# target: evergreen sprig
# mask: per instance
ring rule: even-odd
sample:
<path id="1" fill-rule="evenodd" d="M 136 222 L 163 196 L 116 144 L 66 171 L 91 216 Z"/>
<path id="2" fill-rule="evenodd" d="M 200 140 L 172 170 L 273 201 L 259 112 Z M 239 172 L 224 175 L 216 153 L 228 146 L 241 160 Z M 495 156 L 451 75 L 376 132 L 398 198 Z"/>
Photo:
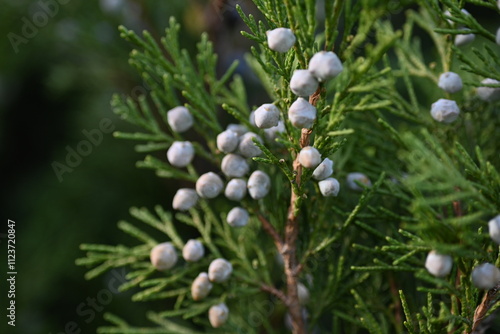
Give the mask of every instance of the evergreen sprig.
<path id="1" fill-rule="evenodd" d="M 294 334 L 310 332 L 357 333 L 475 333 L 493 319 L 499 306 L 498 286 L 483 292 L 470 279 L 475 266 L 487 262 L 500 266 L 499 248 L 487 233 L 487 222 L 500 212 L 500 173 L 498 103 L 479 99 L 475 94 L 477 87 L 500 88 L 500 84 L 482 84 L 484 77 L 500 80 L 500 67 L 493 33 L 480 20 L 462 11 L 464 6 L 483 6 L 494 15 L 499 15 L 495 1 L 377 1 L 253 0 L 261 15 L 246 15 L 238 5 L 236 10 L 249 29 L 241 34 L 255 43 L 245 58 L 268 94 L 269 101 L 280 109 L 285 131 L 270 139 L 252 122 L 243 78 L 235 74 L 237 61 L 222 75 L 216 73 L 217 58 L 207 34 L 202 35 L 193 58 L 180 46 L 180 25 L 172 18 L 159 44 L 147 31 L 141 37 L 121 26 L 120 34 L 137 48 L 130 53 L 130 64 L 138 69 L 151 94 L 134 99 L 115 95 L 111 101 L 115 114 L 143 130 L 133 133 L 115 132 L 115 137 L 143 142 L 134 148 L 147 156 L 136 166 L 154 170 L 159 177 L 173 178 L 194 185 L 202 172 L 194 163 L 178 169 L 156 154 L 167 150 L 175 142 L 197 137 L 203 142 L 193 142 L 194 151 L 208 169 L 218 172 L 223 156 L 216 145 L 216 136 L 225 129 L 219 115 L 226 115 L 266 140 L 252 140 L 263 153 L 249 161 L 251 168 L 270 174 L 270 193 L 259 201 L 245 197 L 238 205 L 250 213 L 249 225 L 237 229 L 226 223 L 228 212 L 236 204 L 223 198 L 202 199 L 191 209 L 173 214 L 157 205 L 152 212 L 146 208 L 132 208 L 129 213 L 142 224 L 119 221 L 118 228 L 136 239 L 136 246 L 81 245 L 87 255 L 76 262 L 91 268 L 85 276 L 89 280 L 115 267 L 128 267 L 127 281 L 119 289 L 134 291 L 132 301 L 166 300 L 171 307 L 146 314 L 155 327 L 138 328 L 111 314 L 104 315 L 113 326 L 99 329 L 100 333 L 285 333 L 284 318 L 289 318 Z M 289 87 L 295 69 L 306 69 L 312 56 L 321 50 L 336 51 L 344 70 L 333 80 L 321 83 L 309 100 L 317 108 L 317 117 L 311 129 L 296 129 L 288 119 L 288 110 L 296 98 Z M 208 254 L 196 263 L 182 262 L 166 272 L 158 272 L 149 261 L 150 250 L 165 239 L 181 250 L 187 238 L 179 231 L 182 224 L 194 229 Z M 334 176 L 342 182 L 338 197 L 323 197 L 311 169 L 301 166 L 297 157 L 303 147 L 311 145 L 336 163 Z M 216 258 L 227 258 L 234 268 L 230 281 L 215 285 L 207 298 L 196 302 L 189 293 L 192 282 Z M 460 105 L 460 117 L 450 125 L 438 122 L 428 114 L 432 103 L 439 99 L 453 99 Z M 297 39 L 292 51 L 277 53 L 268 47 L 266 32 L 279 27 L 290 28 Z M 194 117 L 193 131 L 179 134 L 169 127 L 167 111 L 183 104 Z M 453 264 L 449 274 L 436 276 L 424 266 L 430 251 L 451 256 Z M 437 88 L 442 72 L 459 72 L 465 87 L 458 93 L 448 93 Z M 229 305 L 230 317 L 223 327 L 213 329 L 206 315 L 209 309 L 220 302 Z M 481 41 L 471 48 L 453 45 L 454 36 L 463 34 L 463 25 Z M 351 172 L 362 172 L 371 183 L 343 181 Z M 300 291 L 309 293 L 309 302 L 301 301 Z M 404 18 L 402 25 L 392 17 Z M 324 10 L 325 17 L 315 14 Z"/>

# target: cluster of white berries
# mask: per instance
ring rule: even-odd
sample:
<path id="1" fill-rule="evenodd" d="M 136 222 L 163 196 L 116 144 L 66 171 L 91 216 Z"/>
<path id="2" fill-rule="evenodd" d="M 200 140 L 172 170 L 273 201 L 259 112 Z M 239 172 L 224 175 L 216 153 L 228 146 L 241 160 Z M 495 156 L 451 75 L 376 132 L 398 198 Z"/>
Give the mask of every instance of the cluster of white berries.
<path id="1" fill-rule="evenodd" d="M 167 159 L 171 165 L 180 168 L 185 167 L 190 164 L 194 156 L 194 146 L 188 141 L 174 141 L 167 152 Z M 190 112 L 186 107 L 179 106 L 172 109 L 167 112 L 167 121 L 172 131 L 180 133 L 184 132 L 191 128 L 194 122 L 193 118 Z"/>
<path id="2" fill-rule="evenodd" d="M 474 268 L 471 274 L 471 280 L 474 286 L 480 289 L 484 289 L 488 290 L 497 286 L 500 282 L 500 269 L 490 263 L 482 263 Z M 451 271 L 453 263 L 452 256 L 440 254 L 433 250 L 428 255 L 426 259 L 425 266 L 429 273 L 437 277 L 446 277 Z M 492 240 L 498 244 L 500 244 L 500 215 L 498 215 L 488 222 L 489 234 Z"/>
<path id="3" fill-rule="evenodd" d="M 196 277 L 191 286 L 191 294 L 194 301 L 199 301 L 207 297 L 213 287 L 213 283 L 222 283 L 227 281 L 231 275 L 233 268 L 230 262 L 222 258 L 217 258 L 211 262 L 208 269 L 208 273 L 202 272 Z M 221 304 L 213 305 L 209 310 L 208 315 L 210 324 L 215 328 L 221 327 L 227 320 L 229 315 L 229 310 L 225 303 L 219 303 Z"/>
<path id="4" fill-rule="evenodd" d="M 311 57 L 309 64 L 308 69 L 299 69 L 295 70 L 290 81 L 290 88 L 294 94 L 300 97 L 304 97 L 312 95 L 317 89 L 320 82 L 324 82 L 333 78 L 340 74 L 343 69 L 342 63 L 336 54 L 330 51 L 320 51 Z"/>
<path id="5" fill-rule="evenodd" d="M 431 105 L 431 115 L 436 121 L 444 123 L 452 123 L 457 119 L 460 113 L 460 109 L 455 101 L 447 99 L 440 99 Z M 453 72 L 445 72 L 440 75 L 438 83 L 439 88 L 446 92 L 451 94 L 459 92 L 463 86 L 462 80 L 459 75 Z M 478 97 L 483 101 L 490 102 L 500 99 L 500 88 L 488 87 L 478 87 L 476 91 Z M 467 27 L 459 27 L 459 29 L 463 30 L 465 34 L 459 34 L 455 36 L 455 45 L 460 46 L 468 44 L 474 40 L 475 36 Z M 480 83 L 485 84 L 500 84 L 500 82 L 490 78 L 486 78 Z M 499 28 L 496 35 L 496 41 L 500 46 L 500 28 Z M 466 10 L 462 8 L 461 13 L 470 17 L 470 13 Z M 451 15 L 450 11 L 445 11 L 443 15 L 450 17 Z M 447 19 L 447 22 L 451 25 L 455 25 L 454 21 Z"/>
<path id="6" fill-rule="evenodd" d="M 472 270 L 471 279 L 473 285 L 478 288 L 488 290 L 494 288 L 500 281 L 500 269 L 490 263 L 484 263 L 477 266 Z M 426 259 L 425 267 L 431 274 L 437 277 L 445 277 L 451 272 L 453 261 L 451 256 L 440 254 L 435 251 L 430 251 Z"/>
<path id="7" fill-rule="evenodd" d="M 152 264 L 157 270 L 161 271 L 165 271 L 170 269 L 175 266 L 178 260 L 177 252 L 174 246 L 171 242 L 165 242 L 159 244 L 152 248 L 150 255 L 150 259 Z M 199 241 L 194 239 L 190 239 L 185 245 L 182 250 L 182 254 L 185 261 L 190 262 L 196 262 L 200 260 L 204 255 L 204 249 L 203 244 Z"/>
<path id="8" fill-rule="evenodd" d="M 233 269 L 231 263 L 224 259 L 219 258 L 212 261 L 208 268 L 208 272 L 201 272 L 193 281 L 191 287 L 191 294 L 194 301 L 199 301 L 207 297 L 213 287 L 213 283 L 222 283 L 227 281 L 230 277 Z M 170 242 L 164 242 L 153 247 L 150 253 L 150 259 L 153 266 L 160 271 L 165 271 L 174 267 L 178 260 L 178 256 L 174 245 Z M 205 252 L 203 244 L 199 240 L 191 239 L 185 245 L 182 250 L 182 256 L 186 262 L 196 262 L 202 259 Z M 212 326 L 216 328 L 221 326 L 226 322 L 229 312 L 227 306 L 223 303 L 212 306 L 209 311 L 209 320 Z"/>

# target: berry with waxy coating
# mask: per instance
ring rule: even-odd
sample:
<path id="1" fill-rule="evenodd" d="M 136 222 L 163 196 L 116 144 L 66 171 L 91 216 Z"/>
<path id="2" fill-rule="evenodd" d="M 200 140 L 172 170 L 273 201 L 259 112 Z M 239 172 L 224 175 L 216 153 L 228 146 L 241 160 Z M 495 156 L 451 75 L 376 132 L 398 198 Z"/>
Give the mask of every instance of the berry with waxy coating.
<path id="1" fill-rule="evenodd" d="M 217 147 L 221 152 L 226 153 L 230 153 L 234 151 L 235 151 L 238 146 L 239 140 L 239 136 L 235 131 L 231 130 L 225 130 L 218 135 L 216 140 L 217 146 Z"/>
<path id="2" fill-rule="evenodd" d="M 167 270 L 171 268 L 176 264 L 178 257 L 175 248 L 171 242 L 166 242 L 157 245 L 153 247 L 150 253 L 150 260 L 152 264 L 157 270 L 162 271 Z"/>
<path id="3" fill-rule="evenodd" d="M 202 272 L 196 277 L 191 286 L 191 294 L 194 300 L 197 301 L 204 299 L 210 292 L 213 286 L 211 282 L 210 282 L 208 278 L 208 274 L 204 272 Z"/>
<path id="4" fill-rule="evenodd" d="M 490 87 L 478 87 L 476 91 L 477 94 L 480 99 L 484 101 L 491 102 L 500 99 L 500 88 Z M 483 84 L 500 84 L 500 82 L 494 79 L 488 78 L 485 79 L 480 82 Z"/>
<path id="5" fill-rule="evenodd" d="M 302 97 L 309 96 L 313 94 L 317 89 L 319 85 L 317 79 L 313 76 L 309 70 L 299 69 L 300 70 L 295 70 L 290 81 L 290 88 L 295 95 Z"/>
<path id="6" fill-rule="evenodd" d="M 198 199 L 198 195 L 196 191 L 196 190 L 188 188 L 182 188 L 178 190 L 177 191 L 173 199 L 172 207 L 176 210 L 185 211 L 186 211 L 193 207 L 197 203 Z"/>
<path id="7" fill-rule="evenodd" d="M 221 165 L 221 169 L 224 174 L 228 177 L 241 177 L 248 173 L 249 169 L 249 165 L 245 158 L 239 155 L 230 153 L 226 155 L 222 160 Z"/>
<path id="8" fill-rule="evenodd" d="M 464 34 L 456 34 L 454 42 L 455 46 L 464 46 L 473 42 L 475 38 L 475 34 L 471 33 L 466 33 L 471 31 L 467 28 L 459 28 L 464 31 Z"/>
<path id="9" fill-rule="evenodd" d="M 262 152 L 259 147 L 257 147 L 253 141 L 253 137 L 254 139 L 255 137 L 258 142 L 262 143 L 262 139 L 259 136 L 252 132 L 246 132 L 240 139 L 239 147 L 238 148 L 238 152 L 242 155 L 247 158 L 250 158 L 258 156 L 262 154 Z"/>
<path id="10" fill-rule="evenodd" d="M 361 187 L 355 182 L 359 182 L 364 185 L 368 187 L 372 187 L 370 186 L 372 185 L 370 180 L 365 174 L 357 172 L 352 172 L 354 173 L 349 173 L 347 176 L 347 184 L 350 189 L 357 191 L 362 191 L 365 189 Z"/>
<path id="11" fill-rule="evenodd" d="M 432 104 L 430 113 L 431 113 L 432 118 L 439 122 L 446 123 L 451 123 L 457 119 L 460 113 L 460 110 L 458 106 L 455 101 L 446 99 L 440 99 Z"/>
<path id="12" fill-rule="evenodd" d="M 170 164 L 176 167 L 180 168 L 185 167 L 190 164 L 194 156 L 194 148 L 192 144 L 188 141 L 174 141 L 167 152 L 167 158 Z"/>
<path id="13" fill-rule="evenodd" d="M 451 93 L 455 93 L 461 90 L 463 86 L 462 80 L 459 75 L 453 72 L 445 72 L 440 75 L 439 79 L 438 86 L 446 92 Z"/>
<path id="14" fill-rule="evenodd" d="M 225 324 L 227 320 L 229 315 L 229 310 L 225 303 L 219 303 L 221 304 L 214 305 L 210 307 L 208 315 L 210 324 L 215 328 L 219 328 Z"/>
<path id="15" fill-rule="evenodd" d="M 300 282 L 298 283 L 297 284 L 297 290 L 298 298 L 300 305 L 304 305 L 308 303 L 310 298 L 310 294 L 309 291 L 305 285 Z"/>
<path id="16" fill-rule="evenodd" d="M 194 122 L 193 118 L 191 114 L 187 108 L 182 106 L 179 106 L 172 109 L 167 112 L 167 121 L 172 130 L 175 132 L 181 133 L 186 131 L 192 126 Z"/>
<path id="17" fill-rule="evenodd" d="M 430 251 L 426 259 L 425 266 L 429 273 L 430 273 L 434 276 L 438 277 L 442 277 L 447 276 L 450 272 L 452 268 L 453 261 L 451 256 L 447 255 L 440 254 L 435 251 Z"/>
<path id="18" fill-rule="evenodd" d="M 262 104 L 259 108 L 255 110 L 254 119 L 256 126 L 262 129 L 266 129 L 271 128 L 278 125 L 280 117 L 280 110 L 273 104 Z"/>
<path id="19" fill-rule="evenodd" d="M 325 158 L 316 168 L 313 173 L 313 178 L 319 181 L 327 178 L 332 175 L 333 171 L 333 161 L 328 158 Z"/>
<path id="20" fill-rule="evenodd" d="M 493 288 L 499 283 L 500 279 L 500 271 L 497 267 L 490 263 L 484 263 L 477 266 L 472 270 L 471 278 L 473 285 L 480 289 L 488 290 Z"/>
<path id="21" fill-rule="evenodd" d="M 290 50 L 296 42 L 296 38 L 294 34 L 291 29 L 281 27 L 266 32 L 268 45 L 271 50 L 279 52 L 284 53 Z"/>
<path id="22" fill-rule="evenodd" d="M 271 181 L 269 176 L 265 173 L 261 171 L 257 170 L 252 173 L 249 178 L 247 184 L 247 188 L 250 195 L 253 199 L 260 199 L 266 196 L 270 189 Z"/>
<path id="23" fill-rule="evenodd" d="M 190 239 L 185 245 L 183 248 L 182 254 L 184 259 L 188 262 L 196 262 L 200 260 L 204 255 L 205 252 L 203 244 L 199 241 L 194 239 Z"/>
<path id="24" fill-rule="evenodd" d="M 228 224 L 231 226 L 236 227 L 242 227 L 247 225 L 248 224 L 249 216 L 248 211 L 243 208 L 239 207 L 234 207 L 236 208 L 231 209 L 228 214 L 226 219 Z"/>
<path id="25" fill-rule="evenodd" d="M 342 72 L 343 68 L 341 61 L 335 53 L 330 51 L 320 51 L 314 55 L 310 60 L 308 68 L 312 75 L 320 82 L 326 81 L 330 79 L 335 77 Z"/>
<path id="26" fill-rule="evenodd" d="M 282 133 L 286 131 L 286 129 L 283 121 L 279 120 L 278 125 L 264 130 L 264 134 L 266 139 L 269 141 L 273 141 L 277 138 L 279 133 Z"/>
<path id="27" fill-rule="evenodd" d="M 327 178 L 318 182 L 318 185 L 323 196 L 328 197 L 328 196 L 332 196 L 336 197 L 338 194 L 340 189 L 340 185 L 338 181 L 334 178 Z"/>
<path id="28" fill-rule="evenodd" d="M 496 242 L 498 244 L 500 244 L 500 215 L 498 215 L 492 219 L 488 222 L 489 232 L 489 234 L 492 240 Z"/>
<path id="29" fill-rule="evenodd" d="M 212 172 L 208 172 L 200 176 L 196 182 L 196 190 L 199 196 L 203 198 L 207 198 L 209 199 L 214 198 L 218 196 L 222 190 L 224 185 L 222 179 L 216 174 Z"/>
<path id="30" fill-rule="evenodd" d="M 225 196 L 229 199 L 234 201 L 238 201 L 242 200 L 245 196 L 247 192 L 247 185 L 246 181 L 242 179 L 234 178 L 229 181 L 226 186 L 225 191 Z"/>
<path id="31" fill-rule="evenodd" d="M 240 124 L 229 124 L 226 128 L 226 130 L 230 130 L 237 133 L 238 137 L 242 136 L 243 135 L 248 132 L 248 128 L 244 125 Z"/>
<path id="32" fill-rule="evenodd" d="M 320 164 L 321 160 L 321 155 L 319 151 L 315 148 L 311 146 L 307 146 L 303 148 L 302 148 L 299 154 L 298 160 L 301 165 L 307 168 L 314 168 L 318 166 Z"/>
<path id="33" fill-rule="evenodd" d="M 288 117 L 293 126 L 299 128 L 308 128 L 308 129 L 312 127 L 316 118 L 317 111 L 315 107 L 308 102 L 308 101 L 301 97 L 299 97 L 290 107 L 288 111 Z"/>
<path id="34" fill-rule="evenodd" d="M 212 261 L 209 266 L 208 273 L 209 280 L 212 282 L 220 283 L 224 282 L 228 280 L 231 274 L 233 269 L 231 263 L 224 259 L 219 258 Z"/>

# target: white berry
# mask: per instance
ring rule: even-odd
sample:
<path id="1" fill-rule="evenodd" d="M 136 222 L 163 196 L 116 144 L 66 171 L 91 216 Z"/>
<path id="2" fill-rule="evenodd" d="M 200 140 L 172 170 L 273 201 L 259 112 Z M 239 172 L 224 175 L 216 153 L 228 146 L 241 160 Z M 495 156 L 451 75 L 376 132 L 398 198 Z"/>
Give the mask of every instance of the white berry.
<path id="1" fill-rule="evenodd" d="M 188 141 L 174 141 L 167 152 L 167 158 L 170 164 L 176 167 L 180 168 L 185 167 L 190 164 L 194 156 L 194 149 L 192 144 Z"/>
<path id="2" fill-rule="evenodd" d="M 173 199 L 172 207 L 176 210 L 185 211 L 186 211 L 193 207 L 197 203 L 198 199 L 198 195 L 196 191 L 197 190 L 186 188 L 182 188 L 178 190 L 177 191 Z"/>
<path id="3" fill-rule="evenodd" d="M 179 133 L 187 131 L 193 124 L 193 118 L 191 114 L 187 108 L 182 106 L 179 106 L 172 109 L 167 112 L 167 121 L 172 130 Z"/>
<path id="4" fill-rule="evenodd" d="M 229 311 L 225 303 L 219 303 L 221 304 L 214 305 L 210 307 L 208 315 L 210 324 L 215 328 L 219 328 L 225 324 L 227 320 L 229 315 Z"/>
<path id="5" fill-rule="evenodd" d="M 446 123 L 451 123 L 457 119 L 460 113 L 460 110 L 458 106 L 455 101 L 446 99 L 440 99 L 432 104 L 430 113 L 431 113 L 432 118 L 439 122 Z"/>
<path id="6" fill-rule="evenodd" d="M 226 128 L 226 130 L 230 130 L 236 132 L 238 136 L 239 137 L 248 132 L 248 128 L 244 125 L 240 124 L 229 124 Z"/>
<path id="7" fill-rule="evenodd" d="M 329 177 L 333 172 L 333 161 L 328 158 L 325 158 L 314 171 L 313 174 L 313 178 L 320 181 L 325 179 Z"/>
<path id="8" fill-rule="evenodd" d="M 300 305 L 304 305 L 307 304 L 310 298 L 310 294 L 308 289 L 307 289 L 305 285 L 299 282 L 298 284 L 297 282 L 297 291 L 299 303 Z"/>
<path id="9" fill-rule="evenodd" d="M 425 263 L 425 267 L 431 275 L 438 277 L 443 277 L 449 274 L 452 268 L 453 261 L 451 256 L 445 255 L 440 254 L 435 251 L 430 251 L 427 256 Z"/>
<path id="10" fill-rule="evenodd" d="M 216 140 L 217 146 L 217 147 L 221 152 L 225 153 L 229 153 L 234 151 L 238 147 L 239 135 L 235 132 L 231 130 L 225 130 L 218 135 Z"/>
<path id="11" fill-rule="evenodd" d="M 291 29 L 285 28 L 277 28 L 266 32 L 268 45 L 271 50 L 279 52 L 284 53 L 291 49 L 296 42 L 296 38 L 294 34 Z"/>
<path id="12" fill-rule="evenodd" d="M 500 45 L 500 28 L 499 28 L 496 33 L 496 44 L 499 45 Z"/>
<path id="13" fill-rule="evenodd" d="M 258 156 L 262 154 L 262 152 L 259 147 L 257 147 L 253 141 L 253 137 L 254 139 L 255 137 L 258 142 L 262 143 L 262 139 L 259 136 L 252 132 L 247 132 L 240 138 L 240 142 L 238 148 L 239 153 L 245 157 L 250 158 Z"/>
<path id="14" fill-rule="evenodd" d="M 499 244 L 500 244 L 500 215 L 498 215 L 492 219 L 488 222 L 489 232 L 489 234 L 492 240 Z"/>
<path id="15" fill-rule="evenodd" d="M 343 68 L 342 64 L 340 60 L 336 54 L 330 51 L 320 51 L 314 55 L 310 60 L 308 68 L 312 75 L 320 82 L 326 81 L 337 76 L 338 74 L 342 72 Z"/>
<path id="16" fill-rule="evenodd" d="M 299 163 L 303 166 L 307 168 L 314 168 L 318 166 L 320 164 L 321 160 L 321 155 L 319 151 L 315 148 L 310 146 L 305 146 L 307 147 L 302 148 L 299 154 L 298 159 Z"/>
<path id="17" fill-rule="evenodd" d="M 184 259 L 188 262 L 196 262 L 200 260 L 204 255 L 205 250 L 203 244 L 199 241 L 194 239 L 190 239 L 185 245 L 183 248 L 182 254 Z"/>
<path id="18" fill-rule="evenodd" d="M 254 171 L 250 176 L 248 180 L 247 186 L 250 196 L 254 199 L 260 199 L 266 196 L 270 189 L 271 181 L 269 176 L 265 173 L 261 171 Z"/>
<path id="19" fill-rule="evenodd" d="M 231 274 L 233 269 L 231 263 L 224 259 L 219 258 L 212 261 L 209 266 L 208 273 L 209 280 L 212 282 L 220 283 L 224 282 L 228 280 Z"/>
<path id="20" fill-rule="evenodd" d="M 488 290 L 493 288 L 497 285 L 500 280 L 500 271 L 497 267 L 490 263 L 483 263 L 472 270 L 471 278 L 473 285 L 480 289 L 484 289 Z"/>
<path id="21" fill-rule="evenodd" d="M 238 201 L 242 200 L 245 196 L 247 191 L 247 185 L 246 181 L 242 179 L 234 178 L 229 181 L 226 186 L 225 191 L 225 196 L 229 199 L 234 201 Z"/>
<path id="22" fill-rule="evenodd" d="M 255 119 L 255 110 L 251 111 L 251 112 L 249 116 L 249 123 L 253 126 L 255 127 L 256 126 Z"/>
<path id="23" fill-rule="evenodd" d="M 308 129 L 312 127 L 316 118 L 317 111 L 315 107 L 308 102 L 308 101 L 301 97 L 299 97 L 290 107 L 288 113 L 288 117 L 293 126 L 300 128 L 306 128 Z"/>
<path id="24" fill-rule="evenodd" d="M 262 129 L 267 129 L 272 127 L 277 126 L 280 118 L 280 110 L 273 104 L 262 104 L 259 108 L 255 110 L 255 125 Z"/>
<path id="25" fill-rule="evenodd" d="M 455 46 L 464 46 L 474 41 L 475 37 L 476 36 L 472 33 L 466 33 L 464 34 L 456 34 L 454 42 Z M 467 28 L 460 28 L 460 30 L 463 30 L 464 32 L 468 32 L 471 30 Z"/>
<path id="26" fill-rule="evenodd" d="M 353 173 L 349 173 L 347 176 L 347 184 L 350 189 L 357 191 L 362 191 L 365 189 L 364 188 L 360 186 L 355 182 L 359 182 L 367 187 L 371 187 L 371 185 L 372 185 L 370 180 L 366 175 L 362 173 L 355 172 Z"/>
<path id="27" fill-rule="evenodd" d="M 152 264 L 157 270 L 162 271 L 167 270 L 173 267 L 176 263 L 178 258 L 175 248 L 171 242 L 166 242 L 157 245 L 153 247 L 150 253 L 150 259 Z"/>
<path id="28" fill-rule="evenodd" d="M 278 125 L 264 130 L 264 134 L 266 139 L 269 141 L 275 141 L 276 138 L 278 138 L 278 134 L 286 131 L 286 129 L 283 121 L 279 120 Z"/>
<path id="29" fill-rule="evenodd" d="M 451 93 L 455 93 L 461 90 L 463 86 L 462 80 L 459 75 L 453 72 L 445 72 L 440 75 L 439 79 L 438 86 L 446 92 Z"/>
<path id="30" fill-rule="evenodd" d="M 340 185 L 337 179 L 333 178 L 327 178 L 318 182 L 318 185 L 323 196 L 327 197 L 332 196 L 336 197 L 338 194 L 340 189 Z"/>
<path id="31" fill-rule="evenodd" d="M 316 91 L 318 87 L 318 83 L 317 79 L 313 76 L 309 70 L 295 70 L 290 81 L 290 88 L 294 94 L 302 97 L 312 95 Z"/>
<path id="32" fill-rule="evenodd" d="M 237 227 L 242 227 L 247 225 L 248 224 L 249 216 L 248 212 L 244 208 L 238 207 L 234 207 L 236 208 L 231 209 L 228 214 L 227 217 L 227 222 L 230 226 Z"/>
<path id="33" fill-rule="evenodd" d="M 477 94 L 480 99 L 484 101 L 491 102 L 500 99 L 500 88 L 488 87 L 478 87 L 476 91 Z M 500 82 L 494 79 L 488 78 L 480 82 L 483 84 L 500 84 Z"/>
<path id="34" fill-rule="evenodd" d="M 191 294 L 194 300 L 197 301 L 201 300 L 207 296 L 210 292 L 213 286 L 209 280 L 208 277 L 207 273 L 203 272 L 196 277 L 191 286 Z"/>
<path id="35" fill-rule="evenodd" d="M 217 197 L 223 189 L 223 182 L 221 178 L 216 174 L 212 172 L 208 172 L 200 176 L 196 182 L 196 190 L 199 196 L 203 198 L 207 198 L 209 199 Z"/>
<path id="36" fill-rule="evenodd" d="M 248 173 L 249 169 L 249 165 L 245 158 L 239 155 L 231 153 L 225 156 L 222 160 L 221 165 L 221 169 L 224 174 L 228 177 L 232 178 L 233 177 L 241 177 Z"/>

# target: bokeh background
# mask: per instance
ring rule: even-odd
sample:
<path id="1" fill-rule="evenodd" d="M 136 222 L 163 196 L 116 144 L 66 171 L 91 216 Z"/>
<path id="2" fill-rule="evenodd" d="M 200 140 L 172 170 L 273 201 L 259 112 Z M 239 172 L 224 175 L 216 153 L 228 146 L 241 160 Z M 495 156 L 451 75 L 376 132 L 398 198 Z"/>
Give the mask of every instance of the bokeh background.
<path id="1" fill-rule="evenodd" d="M 207 31 L 215 44 L 221 70 L 249 50 L 249 42 L 239 35 L 243 27 L 234 8 L 236 1 L 203 0 L 38 0 L 3 0 L 0 12 L 0 157 L 1 193 L 0 204 L 2 220 L 0 234 L 1 263 L 0 306 L 3 311 L 7 307 L 6 262 L 6 219 L 16 221 L 16 328 L 6 326 L 5 311 L 0 312 L 0 333 L 46 334 L 75 333 L 95 333 L 97 327 L 104 325 L 103 312 L 111 312 L 119 315 L 136 325 L 150 325 L 143 316 L 152 305 L 130 302 L 130 293 L 109 293 L 109 286 L 122 272 L 109 273 L 90 281 L 83 280 L 86 269 L 75 265 L 75 259 L 84 255 L 78 248 L 81 243 L 127 244 L 132 240 L 116 229 L 116 222 L 122 219 L 129 220 L 128 209 L 132 206 L 146 206 L 150 208 L 159 203 L 168 209 L 177 184 L 156 177 L 150 170 L 135 169 L 135 162 L 143 156 L 133 151 L 133 143 L 114 139 L 110 133 L 103 133 L 102 141 L 70 172 L 63 173 L 60 180 L 54 170 L 54 162 L 64 164 L 68 152 L 86 138 L 83 132 L 98 129 L 102 119 L 109 119 L 115 130 L 135 130 L 112 114 L 109 103 L 112 94 L 117 93 L 132 95 L 147 94 L 147 87 L 127 61 L 131 46 L 120 39 L 117 27 L 121 24 L 138 32 L 147 29 L 157 38 L 161 36 L 170 16 L 175 16 L 183 26 L 182 45 L 192 53 L 200 32 Z M 251 104 L 263 103 L 266 98 L 260 90 L 250 89 Z M 247 67 L 242 63 L 238 71 L 245 76 L 248 86 L 255 88 Z M 247 11 L 254 11 L 248 1 L 238 1 Z"/>

